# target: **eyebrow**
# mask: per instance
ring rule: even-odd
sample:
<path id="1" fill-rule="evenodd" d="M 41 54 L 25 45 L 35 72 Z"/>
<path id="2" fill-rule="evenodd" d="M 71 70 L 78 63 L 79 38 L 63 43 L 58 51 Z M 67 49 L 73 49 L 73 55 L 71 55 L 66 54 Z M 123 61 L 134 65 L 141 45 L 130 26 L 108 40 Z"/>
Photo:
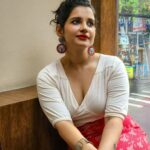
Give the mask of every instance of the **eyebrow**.
<path id="1" fill-rule="evenodd" d="M 77 19 L 81 20 L 83 18 L 79 17 L 74 17 L 70 18 L 70 20 L 74 20 Z M 95 22 L 95 19 L 91 18 L 88 18 L 88 20 L 93 20 L 91 21 Z"/>

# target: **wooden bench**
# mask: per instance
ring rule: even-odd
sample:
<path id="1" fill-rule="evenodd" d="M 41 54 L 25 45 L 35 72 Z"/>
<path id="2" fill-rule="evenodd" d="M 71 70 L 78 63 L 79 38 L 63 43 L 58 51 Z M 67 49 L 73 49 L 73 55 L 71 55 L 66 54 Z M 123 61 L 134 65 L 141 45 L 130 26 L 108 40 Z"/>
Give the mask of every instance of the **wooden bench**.
<path id="1" fill-rule="evenodd" d="M 59 136 L 55 129 L 53 129 L 45 115 L 43 113 L 40 107 L 37 96 L 36 87 L 32 86 L 33 87 L 29 87 L 21 89 L 5 92 L 0 93 L 0 150 L 67 150 L 66 145 L 62 139 Z"/>

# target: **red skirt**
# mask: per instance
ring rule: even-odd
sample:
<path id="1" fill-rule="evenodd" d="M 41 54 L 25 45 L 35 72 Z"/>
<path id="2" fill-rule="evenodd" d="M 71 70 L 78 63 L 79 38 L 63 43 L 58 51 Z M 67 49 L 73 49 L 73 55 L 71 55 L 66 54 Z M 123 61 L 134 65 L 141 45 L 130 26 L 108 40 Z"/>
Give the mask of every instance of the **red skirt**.
<path id="1" fill-rule="evenodd" d="M 132 120 L 132 119 L 129 115 L 124 119 L 123 124 L 123 128 L 119 141 L 118 141 L 116 150 L 150 150 L 150 144 L 148 141 L 146 133 L 142 130 L 140 126 Z M 91 122 L 79 127 L 78 128 L 83 135 L 90 141 L 91 141 L 96 148 L 98 148 L 100 141 L 104 126 L 104 119 L 99 119 L 101 120 L 96 120 L 98 121 Z"/>

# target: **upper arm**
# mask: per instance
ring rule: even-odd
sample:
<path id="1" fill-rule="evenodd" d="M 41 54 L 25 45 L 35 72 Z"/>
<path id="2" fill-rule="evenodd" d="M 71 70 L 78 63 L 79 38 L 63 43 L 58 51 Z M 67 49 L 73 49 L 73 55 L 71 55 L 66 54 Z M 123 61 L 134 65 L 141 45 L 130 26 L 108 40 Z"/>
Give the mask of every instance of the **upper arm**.
<path id="1" fill-rule="evenodd" d="M 63 100 L 59 90 L 56 83 L 54 79 L 49 76 L 48 76 L 44 74 L 39 74 L 37 78 L 37 86 L 38 96 L 41 107 L 43 110 L 45 114 L 49 120 L 52 124 L 54 126 L 56 122 L 64 120 L 68 120 L 72 121 L 70 114 Z"/>
<path id="2" fill-rule="evenodd" d="M 122 61 L 118 59 L 117 59 L 112 69 L 112 70 L 108 83 L 107 100 L 106 104 L 105 117 L 111 116 L 115 116 L 119 117 L 123 119 L 126 114 L 127 114 L 128 108 L 129 90 L 129 85 L 127 73 L 124 65 Z"/>

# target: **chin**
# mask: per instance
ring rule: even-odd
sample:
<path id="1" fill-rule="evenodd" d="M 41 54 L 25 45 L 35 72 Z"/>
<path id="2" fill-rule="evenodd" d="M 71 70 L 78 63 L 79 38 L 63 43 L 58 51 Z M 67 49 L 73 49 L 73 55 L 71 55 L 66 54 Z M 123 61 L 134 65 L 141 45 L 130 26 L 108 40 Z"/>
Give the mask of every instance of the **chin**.
<path id="1" fill-rule="evenodd" d="M 89 47 L 93 44 L 82 42 L 78 43 L 75 44 L 78 45 L 82 47 Z"/>
<path id="2" fill-rule="evenodd" d="M 88 45 L 78 44 L 78 48 L 79 47 L 83 49 L 90 47 L 90 45 Z"/>

